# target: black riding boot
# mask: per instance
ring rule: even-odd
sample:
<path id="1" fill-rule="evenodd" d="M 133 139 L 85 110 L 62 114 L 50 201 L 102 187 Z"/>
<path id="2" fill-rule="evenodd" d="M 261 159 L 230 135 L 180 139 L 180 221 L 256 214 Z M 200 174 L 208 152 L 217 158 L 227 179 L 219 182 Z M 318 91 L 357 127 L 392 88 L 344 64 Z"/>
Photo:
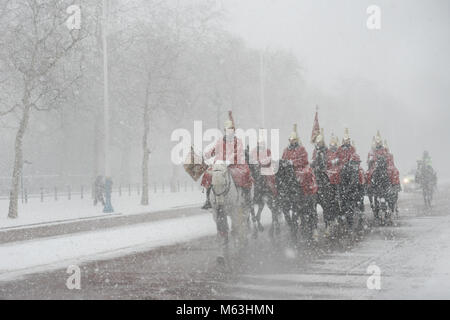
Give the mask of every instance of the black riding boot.
<path id="1" fill-rule="evenodd" d="M 206 210 L 211 208 L 212 207 L 210 202 L 210 198 L 209 195 L 210 197 L 211 186 L 207 188 L 206 195 L 206 199 L 205 204 L 200 208 Z"/>

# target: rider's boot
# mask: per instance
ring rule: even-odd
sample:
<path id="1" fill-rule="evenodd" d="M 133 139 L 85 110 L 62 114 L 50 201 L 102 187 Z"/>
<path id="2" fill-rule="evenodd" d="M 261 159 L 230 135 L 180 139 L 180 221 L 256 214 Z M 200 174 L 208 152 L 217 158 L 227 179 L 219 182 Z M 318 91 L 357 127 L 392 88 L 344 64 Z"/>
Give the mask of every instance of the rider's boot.
<path id="1" fill-rule="evenodd" d="M 206 210 L 212 208 L 211 204 L 209 200 L 206 200 L 204 204 L 201 208 L 201 209 Z"/>
<path id="2" fill-rule="evenodd" d="M 209 194 L 210 196 L 211 187 L 209 187 L 206 192 L 206 199 L 205 203 L 201 208 L 201 209 L 206 210 L 212 208 L 210 201 Z"/>

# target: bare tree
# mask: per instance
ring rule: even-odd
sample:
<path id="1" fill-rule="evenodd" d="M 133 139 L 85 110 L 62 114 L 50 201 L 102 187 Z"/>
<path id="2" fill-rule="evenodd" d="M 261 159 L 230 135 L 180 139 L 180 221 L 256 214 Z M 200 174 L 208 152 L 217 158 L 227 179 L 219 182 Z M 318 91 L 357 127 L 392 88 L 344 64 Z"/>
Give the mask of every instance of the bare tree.
<path id="1" fill-rule="evenodd" d="M 13 169 L 8 218 L 18 218 L 18 203 L 19 183 L 23 167 L 23 140 L 29 124 L 32 110 L 43 111 L 50 110 L 59 106 L 64 100 L 65 93 L 81 75 L 76 62 L 74 65 L 74 50 L 83 37 L 83 32 L 79 30 L 69 30 L 66 25 L 67 16 L 66 9 L 71 5 L 71 1 L 57 0 L 17 0 L 9 3 L 1 17 L 1 26 L 4 31 L 1 51 L 5 65 L 2 66 L 14 81 L 15 87 L 21 90 L 16 90 L 17 100 L 12 107 L 18 115 L 19 123 L 16 134 L 14 148 L 15 156 Z"/>
<path id="2" fill-rule="evenodd" d="M 213 4 L 208 1 L 200 2 L 194 5 L 182 5 L 177 1 L 143 1 L 139 9 L 143 18 L 135 18 L 131 24 L 133 32 L 128 36 L 132 37 L 132 41 L 124 41 L 129 43 L 129 49 L 123 59 L 123 63 L 129 65 L 137 82 L 133 82 L 131 92 L 135 92 L 137 96 L 142 97 L 138 110 L 142 124 L 142 136 L 141 140 L 142 158 L 141 168 L 142 184 L 141 205 L 149 205 L 149 181 L 150 139 L 152 116 L 161 111 L 174 116 L 180 108 L 180 103 L 186 99 L 185 90 L 180 84 L 184 79 L 187 73 L 183 73 L 181 63 L 183 54 L 205 35 L 205 31 L 210 20 L 215 18 Z"/>

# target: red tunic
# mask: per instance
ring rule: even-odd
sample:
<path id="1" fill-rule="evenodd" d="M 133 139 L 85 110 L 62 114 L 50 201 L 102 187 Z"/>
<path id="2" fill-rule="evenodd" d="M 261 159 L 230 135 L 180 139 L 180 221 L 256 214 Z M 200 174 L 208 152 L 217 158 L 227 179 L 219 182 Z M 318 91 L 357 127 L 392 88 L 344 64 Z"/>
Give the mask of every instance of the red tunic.
<path id="1" fill-rule="evenodd" d="M 201 185 L 202 186 L 207 189 L 210 187 L 212 179 L 211 172 L 212 167 L 209 167 L 205 173 L 204 173 L 202 178 Z"/>
<path id="2" fill-rule="evenodd" d="M 274 196 L 278 196 L 278 192 L 276 188 L 276 179 L 271 167 L 271 150 L 262 146 L 260 146 L 258 151 L 258 148 L 254 148 L 250 153 L 250 164 L 259 164 L 264 172 L 262 171 L 264 173 L 270 172 L 272 174 L 264 174 L 263 176 L 266 184 L 272 192 Z"/>
<path id="3" fill-rule="evenodd" d="M 368 171 L 367 176 L 368 184 L 372 183 L 371 182 L 371 178 L 375 169 L 375 165 L 374 165 L 378 159 L 378 158 L 382 156 L 386 158 L 387 162 L 387 168 L 390 179 L 392 184 L 396 185 L 400 184 L 399 173 L 398 169 L 395 167 L 393 155 L 388 152 L 386 148 L 382 147 L 380 148 L 375 148 L 373 152 L 372 153 L 372 158 L 370 159 L 369 160 L 371 164 Z"/>
<path id="4" fill-rule="evenodd" d="M 366 182 L 366 175 L 363 169 L 360 166 L 359 171 L 359 181 L 361 185 L 365 184 Z"/>
<path id="5" fill-rule="evenodd" d="M 394 185 L 399 185 L 400 183 L 399 171 L 396 167 L 394 162 L 394 158 L 392 154 L 390 153 L 388 153 L 388 169 L 391 182 Z"/>
<path id="6" fill-rule="evenodd" d="M 205 158 L 210 159 L 208 158 L 214 157 L 214 162 L 218 160 L 226 161 L 230 162 L 229 168 L 234 181 L 237 186 L 244 188 L 251 188 L 253 182 L 248 165 L 245 162 L 245 156 L 242 141 L 238 138 L 234 136 L 234 139 L 229 141 L 223 138 L 218 140 L 215 146 L 205 154 Z M 204 183 L 210 185 L 211 178 L 206 177 L 205 179 L 209 179 L 209 182 Z M 203 186 L 203 180 L 202 183 Z"/>
<path id="7" fill-rule="evenodd" d="M 291 160 L 293 164 L 294 169 L 296 176 L 302 187 L 303 192 L 308 195 L 317 193 L 318 188 L 315 176 L 313 170 L 309 167 L 308 156 L 306 149 L 300 145 L 294 148 L 286 148 L 283 153 L 282 160 Z"/>
<path id="8" fill-rule="evenodd" d="M 346 144 L 348 145 L 343 145 L 338 148 L 337 153 L 339 161 L 339 165 L 341 169 L 352 157 L 356 152 L 354 147 L 352 145 Z"/>

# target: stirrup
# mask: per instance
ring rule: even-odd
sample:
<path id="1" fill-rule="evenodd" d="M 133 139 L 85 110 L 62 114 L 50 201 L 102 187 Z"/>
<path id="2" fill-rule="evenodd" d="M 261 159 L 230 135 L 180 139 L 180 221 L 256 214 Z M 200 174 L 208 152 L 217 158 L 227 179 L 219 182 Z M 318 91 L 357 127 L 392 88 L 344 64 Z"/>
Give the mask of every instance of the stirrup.
<path id="1" fill-rule="evenodd" d="M 207 201 L 201 208 L 201 209 L 206 210 L 212 208 L 210 201 Z"/>

